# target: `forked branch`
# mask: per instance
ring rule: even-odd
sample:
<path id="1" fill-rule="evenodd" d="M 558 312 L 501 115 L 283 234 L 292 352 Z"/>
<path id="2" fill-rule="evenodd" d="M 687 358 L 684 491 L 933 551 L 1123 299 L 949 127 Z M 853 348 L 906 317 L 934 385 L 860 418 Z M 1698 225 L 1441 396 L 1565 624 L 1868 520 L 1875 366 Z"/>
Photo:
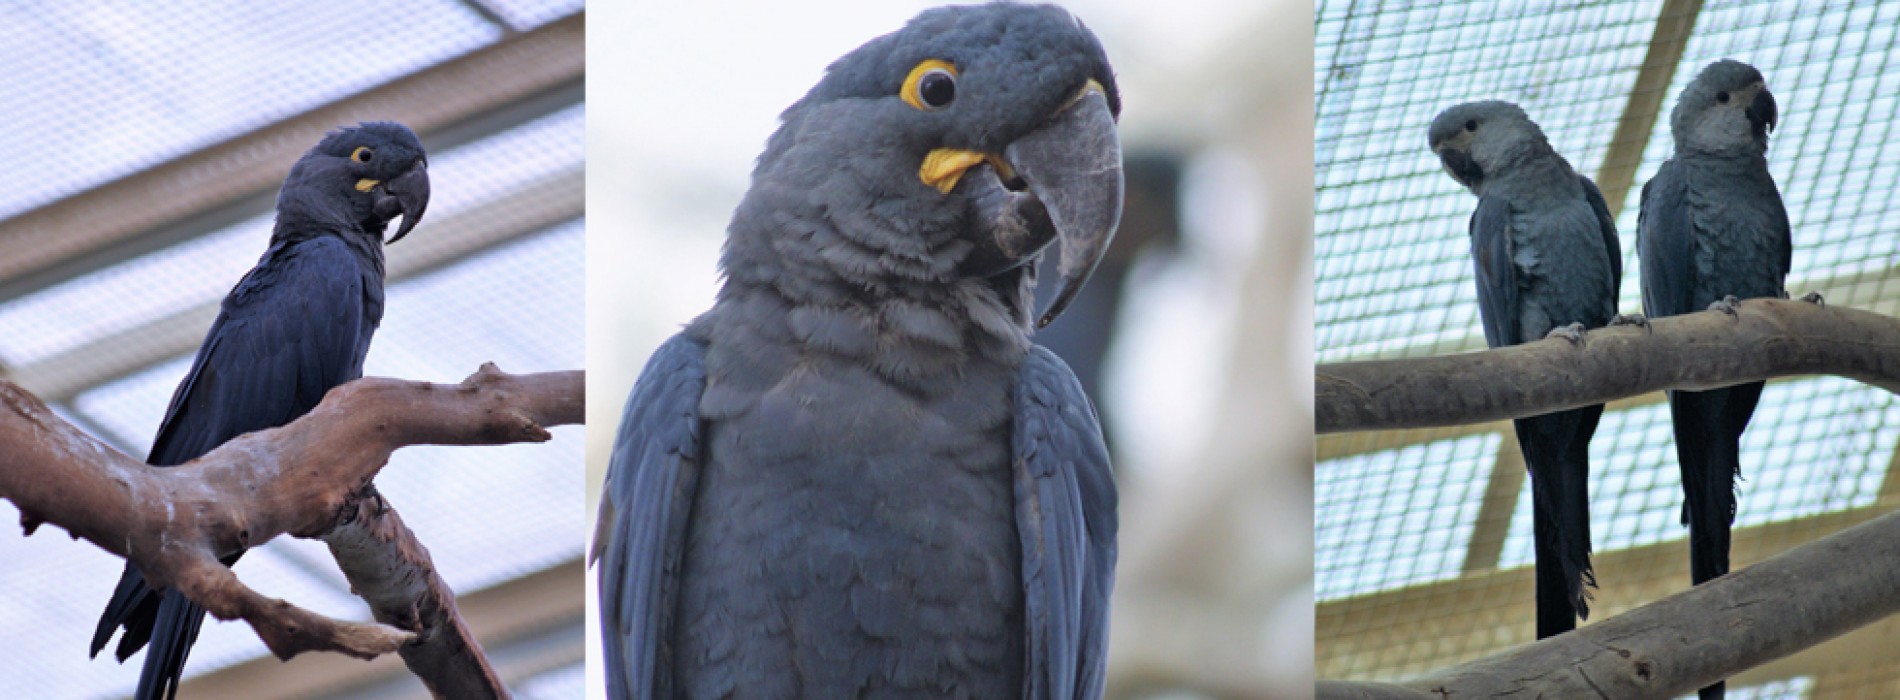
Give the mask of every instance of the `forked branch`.
<path id="1" fill-rule="evenodd" d="M 118 452 L 61 419 L 40 400 L 10 382 L 0 381 L 0 494 L 20 509 L 26 534 L 49 522 L 135 563 L 154 586 L 177 589 L 221 620 L 246 620 L 275 655 L 286 659 L 306 651 L 335 651 L 366 659 L 398 649 L 430 686 L 455 697 L 506 696 L 456 612 L 452 594 L 440 580 L 421 545 L 369 485 L 394 450 L 411 445 L 487 445 L 546 441 L 549 427 L 583 421 L 583 372 L 575 371 L 514 376 L 486 364 L 458 386 L 367 377 L 332 390 L 315 410 L 286 426 L 241 436 L 196 460 L 176 467 L 153 468 Z M 358 594 L 369 601 L 382 625 L 335 620 L 262 596 L 241 583 L 217 557 L 285 535 L 327 538 Z M 455 677 L 486 676 L 488 682 L 461 686 Z M 462 690 L 485 685 L 490 693 Z"/>

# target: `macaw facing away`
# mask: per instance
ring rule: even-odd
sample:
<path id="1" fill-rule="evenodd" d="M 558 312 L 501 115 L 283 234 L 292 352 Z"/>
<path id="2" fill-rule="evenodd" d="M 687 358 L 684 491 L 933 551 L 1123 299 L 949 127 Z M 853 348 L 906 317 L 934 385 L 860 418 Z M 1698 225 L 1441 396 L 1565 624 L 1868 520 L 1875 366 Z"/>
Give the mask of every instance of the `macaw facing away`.
<path id="1" fill-rule="evenodd" d="M 1469 224 L 1482 325 L 1488 345 L 1494 348 L 1534 341 L 1555 334 L 1579 343 L 1581 330 L 1602 327 L 1615 319 L 1622 255 L 1613 220 L 1598 188 L 1552 149 L 1540 128 L 1514 103 L 1487 101 L 1456 105 L 1439 114 L 1430 125 L 1428 143 L 1451 177 L 1480 198 Z M 1531 477 L 1536 572 L 1537 638 L 1543 638 L 1574 629 L 1577 618 L 1588 616 L 1588 587 L 1595 584 L 1589 558 L 1588 447 L 1604 407 L 1599 404 L 1514 421 L 1514 428 Z"/>
<path id="2" fill-rule="evenodd" d="M 1785 279 L 1791 268 L 1791 227 L 1783 202 L 1765 161 L 1768 133 L 1776 126 L 1777 106 L 1758 69 L 1736 60 L 1719 60 L 1705 67 L 1682 92 L 1669 120 L 1676 150 L 1642 190 L 1637 240 L 1645 314 L 1654 318 L 1717 308 L 1732 311 L 1731 299 L 1785 296 Z M 1668 391 L 1685 499 L 1683 522 L 1689 527 L 1692 582 L 1698 585 L 1728 572 L 1731 527 L 1737 511 L 1736 480 L 1740 474 L 1740 440 L 1763 391 L 1764 382 L 1754 382 L 1704 392 Z M 1721 699 L 1724 685 L 1718 683 L 1700 691 L 1702 700 Z"/>
<path id="3" fill-rule="evenodd" d="M 176 389 L 146 461 L 159 467 L 183 464 L 240 435 L 287 424 L 314 408 L 329 389 L 360 377 L 369 342 L 384 313 L 384 227 L 399 214 L 403 219 L 390 244 L 408 234 L 422 217 L 430 195 L 425 153 L 417 137 L 405 126 L 391 122 L 373 122 L 333 131 L 297 161 L 281 188 L 270 245 L 257 264 L 229 292 L 188 373 Z M 91 654 L 97 656 L 119 627 L 125 628 L 115 655 L 122 662 L 151 642 L 135 694 L 139 700 L 175 696 L 184 663 L 202 623 L 205 611 L 177 592 L 150 589 L 137 567 L 129 562 L 92 638 Z M 226 565 L 236 562 L 242 550 L 224 555 Z"/>
<path id="4" fill-rule="evenodd" d="M 1107 608 L 1115 558 L 1116 496 L 1096 416 L 1067 366 L 1030 340 L 1034 262 L 1048 242 L 1060 240 L 1062 288 L 1042 322 L 1060 312 L 1105 250 L 1119 218 L 1123 177 L 1115 123 L 1121 101 L 1104 50 L 1081 21 L 1057 7 L 999 3 L 932 9 L 835 61 L 815 88 L 783 113 L 728 229 L 717 303 L 652 355 L 627 405 L 612 457 L 595 545 L 609 693 L 613 698 L 813 697 L 1098 698 L 1104 679 Z"/>

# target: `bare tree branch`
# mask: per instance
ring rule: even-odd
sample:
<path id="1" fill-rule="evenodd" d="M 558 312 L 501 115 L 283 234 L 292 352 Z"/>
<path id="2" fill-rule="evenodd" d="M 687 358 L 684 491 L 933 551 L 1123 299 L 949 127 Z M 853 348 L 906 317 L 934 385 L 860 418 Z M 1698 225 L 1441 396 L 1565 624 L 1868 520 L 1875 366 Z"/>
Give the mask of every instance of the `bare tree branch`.
<path id="1" fill-rule="evenodd" d="M 407 666 L 437 698 L 504 699 L 511 696 L 458 612 L 454 593 L 436 572 L 427 550 L 387 502 L 371 489 L 324 539 L 353 590 L 368 603 L 377 622 L 416 632 L 414 641 L 397 649 Z"/>
<path id="2" fill-rule="evenodd" d="M 1900 393 L 1900 320 L 1863 311 L 1824 307 L 1804 301 L 1758 299 L 1741 302 L 1734 316 L 1717 310 L 1648 321 L 1648 325 L 1611 327 L 1586 332 L 1580 345 L 1558 338 L 1493 350 L 1414 359 L 1321 364 L 1316 371 L 1316 430 L 1320 433 L 1451 426 L 1535 415 L 1667 389 L 1704 390 L 1781 376 L 1817 374 L 1839 375 Z"/>
<path id="3" fill-rule="evenodd" d="M 1742 570 L 1606 620 L 1414 680 L 1393 684 L 1328 681 L 1320 684 L 1320 699 L 1424 699 L 1569 697 L 1672 698 L 1900 612 L 1900 513 L 1894 513 L 1800 546 Z"/>
<path id="4" fill-rule="evenodd" d="M 579 371 L 513 376 L 486 365 L 457 386 L 367 377 L 332 390 L 315 410 L 289 425 L 242 436 L 185 465 L 157 469 L 119 453 L 59 418 L 42 401 L 9 382 L 0 381 L 0 494 L 19 508 L 26 535 L 47 521 L 137 564 L 154 587 L 178 589 L 221 620 L 245 619 L 275 655 L 286 659 L 308 650 L 335 651 L 367 659 L 417 641 L 404 655 L 414 669 L 433 668 L 425 659 L 459 647 L 480 656 L 454 609 L 453 596 L 435 575 L 426 553 L 384 503 L 366 503 L 367 487 L 395 449 L 415 444 L 482 445 L 546 441 L 548 426 L 582 422 L 583 374 Z M 333 536 L 333 548 L 357 590 L 377 612 L 378 619 L 407 628 L 333 620 L 255 593 L 217 560 L 217 556 L 264 543 L 281 534 L 303 537 Z M 473 662 L 493 680 L 483 659 Z"/>

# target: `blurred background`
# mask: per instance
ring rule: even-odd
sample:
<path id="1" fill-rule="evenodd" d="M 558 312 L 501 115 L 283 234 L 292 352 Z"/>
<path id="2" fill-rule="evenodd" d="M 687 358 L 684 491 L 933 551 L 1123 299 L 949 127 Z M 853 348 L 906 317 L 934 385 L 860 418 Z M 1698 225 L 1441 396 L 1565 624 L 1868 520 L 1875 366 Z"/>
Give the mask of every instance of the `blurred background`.
<path id="1" fill-rule="evenodd" d="M 1120 122 L 1130 193 L 1116 248 L 1072 311 L 1039 336 L 1081 372 L 1105 418 L 1122 494 L 1121 558 L 1111 626 L 1110 698 L 1306 697 L 1312 693 L 1311 486 L 1311 4 L 1303 0 L 1195 0 L 1162 4 L 1080 0 L 1064 4 L 1097 33 L 1117 71 L 1125 105 Z M 620 409 L 650 351 L 712 303 L 724 229 L 779 113 L 815 84 L 831 61 L 873 37 L 895 30 L 928 3 L 822 0 L 796 3 L 596 3 L 589 51 L 592 114 L 588 124 L 590 227 L 588 246 L 589 508 L 595 503 Z M 596 670 L 586 685 L 591 697 L 605 694 Z"/>
<path id="2" fill-rule="evenodd" d="M 1757 66 L 1780 105 L 1780 123 L 1766 156 L 1793 222 L 1795 251 L 1790 293 L 1823 292 L 1828 304 L 1894 314 L 1900 310 L 1900 226 L 1891 214 L 1900 174 L 1900 4 L 1821 1 L 1419 2 L 1400 5 L 1320 0 L 1316 22 L 1316 349 L 1320 362 L 1428 356 L 1483 348 L 1466 226 L 1476 199 L 1445 175 L 1426 145 L 1426 127 L 1439 110 L 1470 99 L 1504 99 L 1522 105 L 1574 167 L 1596 179 L 1617 217 L 1625 257 L 1621 309 L 1640 312 L 1635 233 L 1640 188 L 1673 150 L 1666 119 L 1681 89 L 1705 64 L 1728 56 Z M 1330 435 L 1317 440 L 1315 557 L 1318 673 L 1332 679 L 1396 679 L 1490 654 L 1534 638 L 1529 493 L 1523 461 L 1506 422 L 1452 428 Z M 1893 467 L 1900 435 L 1900 404 L 1887 392 L 1843 379 L 1806 377 L 1771 381 L 1743 441 L 1742 480 L 1732 559 L 1736 568 L 1900 507 L 1900 471 Z M 1592 622 L 1689 587 L 1686 528 L 1679 524 L 1681 489 L 1667 407 L 1660 392 L 1611 403 L 1592 444 L 1590 490 L 1598 589 Z M 1890 619 L 1730 679 L 1730 698 L 1900 698 L 1900 619 Z"/>
<path id="3" fill-rule="evenodd" d="M 190 0 L 166 3 L 0 3 L 0 121 L 15 138 L 19 159 L 0 179 L 0 374 L 36 393 L 73 422 L 132 456 L 142 456 L 222 297 L 266 248 L 277 187 L 293 162 L 329 129 L 370 119 L 402 121 L 417 130 L 429 151 L 434 195 L 427 217 L 409 237 L 389 248 L 388 311 L 368 357 L 367 374 L 453 383 L 491 360 L 510 373 L 575 369 L 583 362 L 583 19 L 579 0 L 448 0 L 248 3 Z M 582 428 L 558 428 L 547 444 L 498 448 L 409 448 L 398 452 L 377 483 L 426 546 L 502 676 L 522 698 L 574 698 L 582 693 Z M 50 528 L 31 538 L 0 532 L 0 675 L 11 698 L 117 697 L 129 692 L 144 655 L 120 666 L 108 651 L 88 661 L 88 639 L 120 573 L 123 561 Z M 183 697 L 427 697 L 394 655 L 368 664 L 334 654 L 310 654 L 279 664 L 245 624 L 208 622 L 187 666 Z M 235 570 L 248 585 L 323 614 L 368 619 L 322 543 L 281 537 L 247 555 Z M 0 501 L 0 522 L 18 519 L 11 505 Z"/>

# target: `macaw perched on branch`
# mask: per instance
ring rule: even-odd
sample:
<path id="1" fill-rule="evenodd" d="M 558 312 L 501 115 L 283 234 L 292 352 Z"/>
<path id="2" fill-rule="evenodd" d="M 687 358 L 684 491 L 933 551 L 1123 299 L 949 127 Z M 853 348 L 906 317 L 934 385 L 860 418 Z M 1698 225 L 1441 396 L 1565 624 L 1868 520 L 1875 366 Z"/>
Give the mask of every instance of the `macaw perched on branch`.
<path id="1" fill-rule="evenodd" d="M 229 292 L 188 373 L 176 389 L 146 461 L 159 467 L 183 464 L 240 435 L 287 424 L 315 407 L 330 389 L 361 376 L 367 349 L 383 314 L 385 269 L 383 248 L 385 228 L 399 214 L 403 220 L 389 244 L 408 234 L 422 218 L 430 193 L 425 151 L 410 129 L 394 122 L 373 122 L 333 131 L 294 164 L 280 191 L 271 243 L 255 267 Z M 205 611 L 177 592 L 152 590 L 135 565 L 128 564 L 92 638 L 91 653 L 96 657 L 120 626 L 125 628 L 115 655 L 123 661 L 151 642 L 135 694 L 139 700 L 175 696 L 185 660 L 203 622 Z M 241 549 L 223 558 L 227 566 L 239 559 Z"/>
<path id="2" fill-rule="evenodd" d="M 1682 92 L 1669 120 L 1676 150 L 1642 190 L 1638 226 L 1638 248 L 1645 315 L 1661 317 L 1712 309 L 1732 310 L 1738 299 L 1783 297 L 1792 259 L 1791 224 L 1765 159 L 1768 135 L 1777 123 L 1777 105 L 1760 72 L 1749 64 L 1722 59 L 1707 66 Z M 1685 497 L 1683 520 L 1690 530 L 1692 582 L 1698 585 L 1729 572 L 1730 530 L 1737 512 L 1736 481 L 1740 474 L 1740 439 L 1761 397 L 1763 381 L 1703 392 L 1668 391 Z M 1719 700 L 1725 691 L 1719 682 L 1701 691 L 1701 700 Z"/>
<path id="3" fill-rule="evenodd" d="M 1450 176 L 1480 198 L 1469 224 L 1483 330 L 1489 347 L 1498 348 L 1558 336 L 1580 343 L 1582 330 L 1605 326 L 1614 319 L 1623 257 L 1612 217 L 1597 186 L 1553 150 L 1541 129 L 1514 103 L 1486 101 L 1457 105 L 1442 112 L 1431 123 L 1428 142 Z M 1604 407 L 1599 404 L 1514 421 L 1514 428 L 1531 477 L 1536 572 L 1537 638 L 1544 638 L 1574 629 L 1578 618 L 1588 616 L 1588 586 L 1596 585 L 1590 562 L 1589 505 L 1587 488 L 1589 445 Z"/>

